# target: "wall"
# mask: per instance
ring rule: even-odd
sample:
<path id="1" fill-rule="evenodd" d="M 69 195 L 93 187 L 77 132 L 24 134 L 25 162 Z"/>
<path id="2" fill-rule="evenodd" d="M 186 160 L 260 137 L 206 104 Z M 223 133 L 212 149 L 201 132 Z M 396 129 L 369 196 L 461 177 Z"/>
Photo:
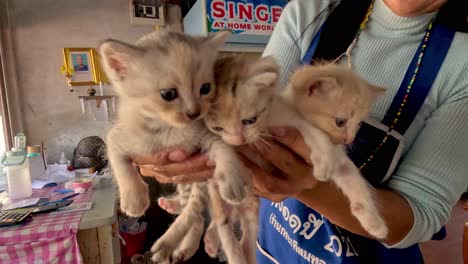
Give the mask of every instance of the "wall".
<path id="1" fill-rule="evenodd" d="M 12 20 L 14 27 L 15 50 L 18 73 L 18 81 L 22 97 L 21 105 L 29 144 L 40 144 L 42 140 L 47 146 L 51 162 L 57 160 L 61 151 L 65 151 L 71 160 L 73 148 L 81 138 L 91 135 L 104 135 L 110 123 L 94 121 L 90 115 L 82 115 L 78 95 L 86 95 L 87 86 L 79 87 L 71 93 L 65 79 L 61 74 L 59 69 L 63 62 L 62 47 L 96 47 L 100 41 L 106 38 L 114 38 L 126 41 L 133 41 L 152 30 L 153 26 L 129 25 L 128 0 L 88 0 L 72 1 L 50 0 L 13 0 L 12 5 Z M 105 87 L 105 93 L 113 92 L 111 87 Z"/>
<path id="2" fill-rule="evenodd" d="M 89 0 L 71 1 L 49 0 L 10 0 L 12 5 L 11 15 L 15 44 L 16 61 L 18 72 L 18 84 L 21 96 L 21 109 L 29 145 L 39 144 L 43 141 L 48 150 L 49 156 L 49 161 L 53 162 L 58 160 L 62 150 L 70 160 L 73 154 L 73 149 L 82 138 L 92 135 L 104 136 L 111 123 L 97 121 L 89 114 L 82 114 L 78 95 L 86 95 L 87 86 L 76 87 L 74 92 L 70 92 L 65 79 L 60 72 L 60 68 L 63 63 L 62 47 L 96 47 L 101 40 L 108 38 L 113 38 L 133 42 L 141 36 L 153 30 L 153 26 L 139 25 L 129 25 L 128 0 Z M 181 21 L 177 20 L 180 15 L 172 6 L 169 11 L 168 21 L 171 26 L 177 29 L 182 29 Z M 112 87 L 104 86 L 104 94 L 113 94 Z M 251 56 L 260 56 L 252 53 Z"/>

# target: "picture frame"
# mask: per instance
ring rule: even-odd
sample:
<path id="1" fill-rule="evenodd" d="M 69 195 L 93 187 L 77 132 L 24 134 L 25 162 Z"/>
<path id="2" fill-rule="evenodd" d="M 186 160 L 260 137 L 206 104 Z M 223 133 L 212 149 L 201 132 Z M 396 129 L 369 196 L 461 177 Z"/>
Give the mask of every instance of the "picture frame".
<path id="1" fill-rule="evenodd" d="M 99 84 L 99 76 L 101 75 L 101 71 L 99 66 L 97 63 L 97 54 L 94 48 L 63 48 L 64 65 L 66 72 L 72 72 L 69 81 L 69 85 L 74 86 L 78 86 L 95 85 Z"/>

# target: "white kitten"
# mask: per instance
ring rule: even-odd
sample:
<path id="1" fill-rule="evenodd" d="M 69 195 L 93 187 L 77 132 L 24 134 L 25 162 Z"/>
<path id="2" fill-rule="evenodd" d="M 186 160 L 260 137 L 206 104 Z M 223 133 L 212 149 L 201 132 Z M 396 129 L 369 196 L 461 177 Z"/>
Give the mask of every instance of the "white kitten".
<path id="1" fill-rule="evenodd" d="M 213 180 L 218 187 L 221 198 L 230 203 L 239 203 L 245 198 L 247 193 L 245 176 L 247 172 L 232 148 L 207 130 L 201 120 L 209 109 L 215 92 L 213 70 L 218 48 L 222 45 L 227 33 L 223 32 L 211 37 L 192 37 L 179 33 L 165 30 L 148 34 L 133 45 L 114 40 L 107 40 L 99 48 L 105 70 L 117 92 L 120 99 L 117 124 L 111 129 L 107 136 L 108 155 L 119 190 L 121 209 L 128 215 L 136 217 L 142 215 L 149 206 L 148 187 L 132 165 L 131 158 L 135 155 L 149 154 L 174 147 L 181 147 L 192 153 L 198 151 L 207 152 L 210 158 L 217 163 Z M 155 244 L 152 249 L 155 254 L 153 259 L 159 263 L 168 263 L 175 259 L 183 259 L 192 251 L 192 241 L 199 241 L 203 230 L 202 210 L 206 207 L 207 195 L 206 184 L 193 184 L 190 188 L 190 194 L 186 206 L 170 228 Z M 178 238 L 190 234 L 181 245 Z"/>

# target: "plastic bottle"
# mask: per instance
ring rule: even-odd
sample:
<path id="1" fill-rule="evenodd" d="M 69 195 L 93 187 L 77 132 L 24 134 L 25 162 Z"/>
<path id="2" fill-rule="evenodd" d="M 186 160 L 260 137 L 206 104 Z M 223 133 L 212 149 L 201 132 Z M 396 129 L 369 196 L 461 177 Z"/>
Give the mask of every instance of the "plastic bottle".
<path id="1" fill-rule="evenodd" d="M 66 164 L 68 163 L 68 159 L 66 157 L 64 152 L 61 152 L 61 156 L 59 162 L 57 163 L 62 164 Z"/>
<path id="2" fill-rule="evenodd" d="M 26 150 L 26 136 L 22 133 L 17 133 L 17 134 L 14 139 L 15 140 L 14 145 L 15 143 L 15 150 L 20 151 Z"/>
<path id="3" fill-rule="evenodd" d="M 32 188 L 29 167 L 29 161 L 27 155 L 25 151 L 8 151 L 3 157 L 2 162 L 2 166 L 5 167 L 7 178 L 8 190 L 9 198 L 13 200 L 26 198 L 32 195 Z"/>
<path id="4" fill-rule="evenodd" d="M 34 152 L 30 151 L 30 149 L 28 146 L 28 152 L 27 157 L 29 164 L 29 170 L 31 179 L 39 179 L 43 177 L 45 173 L 46 170 L 44 165 L 44 161 L 40 153 L 38 152 Z"/>

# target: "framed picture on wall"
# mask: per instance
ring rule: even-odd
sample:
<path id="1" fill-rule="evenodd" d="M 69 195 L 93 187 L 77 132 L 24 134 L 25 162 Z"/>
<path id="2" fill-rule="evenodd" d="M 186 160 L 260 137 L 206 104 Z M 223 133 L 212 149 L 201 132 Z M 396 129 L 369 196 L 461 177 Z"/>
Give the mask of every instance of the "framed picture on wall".
<path id="1" fill-rule="evenodd" d="M 100 70 L 97 63 L 96 51 L 92 48 L 63 48 L 64 63 L 65 67 L 72 71 L 71 79 L 69 83 L 70 85 L 75 86 L 93 85 L 98 84 L 98 75 Z"/>

